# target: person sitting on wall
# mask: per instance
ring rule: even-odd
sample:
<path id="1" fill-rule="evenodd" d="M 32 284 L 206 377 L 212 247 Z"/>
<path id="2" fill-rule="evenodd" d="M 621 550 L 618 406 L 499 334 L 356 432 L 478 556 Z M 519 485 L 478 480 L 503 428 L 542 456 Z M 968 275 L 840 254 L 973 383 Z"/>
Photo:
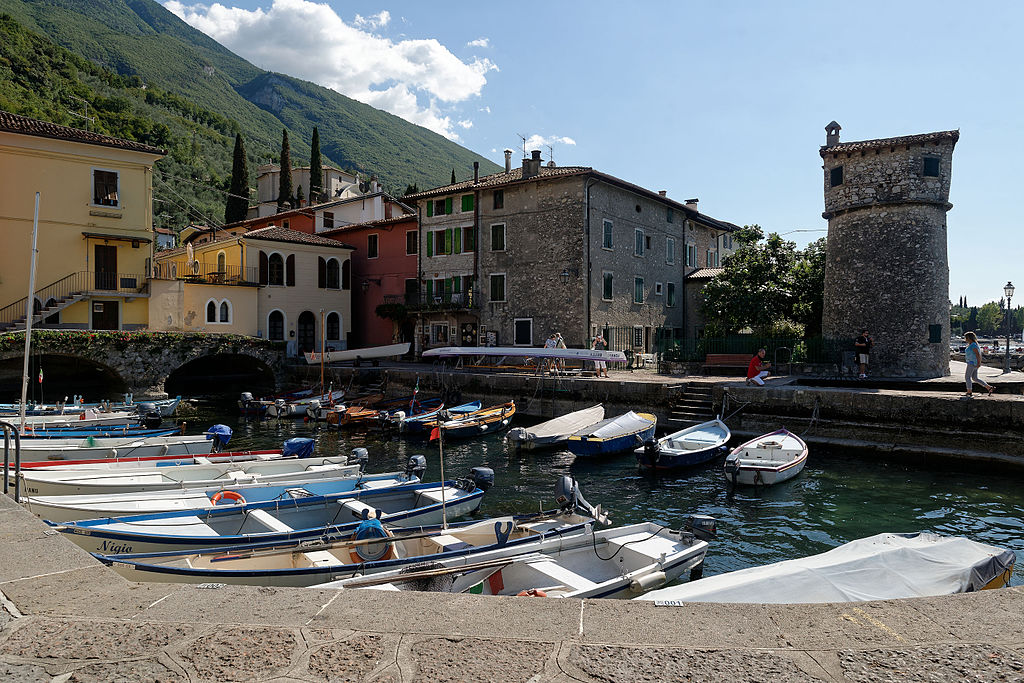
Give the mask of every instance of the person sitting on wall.
<path id="1" fill-rule="evenodd" d="M 765 384 L 764 380 L 769 374 L 769 370 L 770 362 L 764 360 L 766 353 L 766 348 L 760 348 L 752 358 L 748 367 L 746 382 L 747 386 L 753 383 L 761 386 Z"/>

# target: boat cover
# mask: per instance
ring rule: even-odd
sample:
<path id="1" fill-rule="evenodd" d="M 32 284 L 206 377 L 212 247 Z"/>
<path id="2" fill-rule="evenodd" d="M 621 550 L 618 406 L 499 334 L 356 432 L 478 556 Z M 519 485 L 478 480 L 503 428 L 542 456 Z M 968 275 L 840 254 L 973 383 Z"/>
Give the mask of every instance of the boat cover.
<path id="1" fill-rule="evenodd" d="M 603 419 L 605 411 L 603 405 L 598 404 L 592 407 L 573 412 L 527 428 L 517 427 L 510 431 L 509 438 L 514 441 L 545 443 L 560 439 L 566 439 L 570 435 Z"/>
<path id="2" fill-rule="evenodd" d="M 979 590 L 1013 566 L 1016 557 L 1012 551 L 976 542 L 963 537 L 947 537 L 925 532 L 909 534 L 884 533 L 850 542 L 821 554 L 723 574 L 653 591 L 637 598 L 671 604 L 678 602 L 756 603 L 803 603 L 848 602 L 942 595 Z"/>
<path id="3" fill-rule="evenodd" d="M 601 421 L 591 427 L 585 427 L 574 434 L 596 439 L 605 439 L 641 431 L 650 427 L 652 423 L 649 419 L 631 411 L 621 415 Z"/>

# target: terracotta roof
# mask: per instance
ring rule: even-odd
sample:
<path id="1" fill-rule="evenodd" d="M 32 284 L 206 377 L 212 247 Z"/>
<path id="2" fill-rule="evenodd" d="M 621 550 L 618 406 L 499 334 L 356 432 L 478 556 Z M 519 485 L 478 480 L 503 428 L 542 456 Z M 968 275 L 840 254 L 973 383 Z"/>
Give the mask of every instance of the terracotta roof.
<path id="1" fill-rule="evenodd" d="M 133 141 L 126 140 L 84 130 L 69 127 L 14 114 L 4 111 L 0 111 L 0 130 L 15 133 L 82 143 L 116 148 L 162 156 L 167 155 L 165 150 Z"/>
<path id="2" fill-rule="evenodd" d="M 724 272 L 725 268 L 700 268 L 685 276 L 685 279 L 710 279 Z"/>
<path id="3" fill-rule="evenodd" d="M 246 239 L 252 239 L 303 244 L 335 248 L 355 249 L 355 247 L 333 239 L 276 226 L 269 226 L 247 232 L 242 236 Z"/>
<path id="4" fill-rule="evenodd" d="M 394 217 L 341 226 L 321 231 L 316 234 L 323 235 L 328 235 L 339 234 L 348 231 L 359 229 L 387 226 L 410 221 L 414 223 L 417 221 L 417 215 L 414 213 Z"/>
<path id="5" fill-rule="evenodd" d="M 867 150 L 884 147 L 920 144 L 931 142 L 937 142 L 950 141 L 955 145 L 959 137 L 959 130 L 951 130 L 906 136 L 841 143 L 830 146 L 822 146 L 819 153 L 823 158 L 828 154 Z"/>
<path id="6" fill-rule="evenodd" d="M 154 230 L 157 234 L 174 235 L 176 234 L 170 229 L 159 227 L 155 227 Z"/>

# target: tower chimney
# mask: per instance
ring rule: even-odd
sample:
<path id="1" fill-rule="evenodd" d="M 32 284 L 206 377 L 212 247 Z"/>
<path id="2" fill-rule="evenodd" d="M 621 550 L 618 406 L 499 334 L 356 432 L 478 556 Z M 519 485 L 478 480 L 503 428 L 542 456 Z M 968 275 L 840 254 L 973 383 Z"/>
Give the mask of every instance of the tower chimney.
<path id="1" fill-rule="evenodd" d="M 538 176 L 540 172 L 541 163 L 542 163 L 540 150 L 531 150 L 531 157 L 523 160 L 522 177 L 524 179 L 532 178 Z"/>
<path id="2" fill-rule="evenodd" d="M 509 149 L 504 149 L 505 161 L 505 172 L 508 173 L 511 171 L 511 159 L 513 151 Z"/>
<path id="3" fill-rule="evenodd" d="M 473 162 L 474 176 L 474 184 L 478 183 L 479 179 L 479 164 L 478 160 Z"/>
<path id="4" fill-rule="evenodd" d="M 826 147 L 830 147 L 839 144 L 841 127 L 837 122 L 833 120 L 825 127 L 826 133 Z"/>

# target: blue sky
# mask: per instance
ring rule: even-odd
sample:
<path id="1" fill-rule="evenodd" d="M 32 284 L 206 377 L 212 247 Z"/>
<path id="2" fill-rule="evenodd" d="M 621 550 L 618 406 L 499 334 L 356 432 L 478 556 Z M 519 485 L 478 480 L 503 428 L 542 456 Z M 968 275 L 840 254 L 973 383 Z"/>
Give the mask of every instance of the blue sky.
<path id="1" fill-rule="evenodd" d="M 936 2 L 785 3 L 583 2 L 310 2 L 306 0 L 222 0 L 218 5 L 162 0 L 167 7 L 259 66 L 312 80 L 431 128 L 502 164 L 504 148 L 522 149 L 518 134 L 551 143 L 556 164 L 592 166 L 680 200 L 699 196 L 701 211 L 738 224 L 756 223 L 802 244 L 824 235 L 821 159 L 825 123 L 840 122 L 844 142 L 959 128 L 948 217 L 951 299 L 966 295 L 973 305 L 1000 298 L 1007 279 L 1024 286 L 1024 242 L 1015 205 L 1021 134 L 1020 33 L 1024 4 Z"/>

